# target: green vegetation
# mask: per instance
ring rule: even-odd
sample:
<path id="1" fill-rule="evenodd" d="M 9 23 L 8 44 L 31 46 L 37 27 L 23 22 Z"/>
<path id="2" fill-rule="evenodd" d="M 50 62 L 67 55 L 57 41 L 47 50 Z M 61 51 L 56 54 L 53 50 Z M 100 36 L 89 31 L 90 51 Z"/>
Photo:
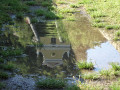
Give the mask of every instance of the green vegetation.
<path id="1" fill-rule="evenodd" d="M 117 82 L 116 82 L 109 86 L 109 89 L 112 90 L 120 90 L 120 80 Z"/>
<path id="2" fill-rule="evenodd" d="M 100 28 L 104 28 L 106 24 L 102 23 L 93 23 L 92 26 Z"/>
<path id="3" fill-rule="evenodd" d="M 117 30 L 120 29 L 120 26 L 118 25 L 107 25 L 105 28 L 109 30 L 109 29 L 113 29 Z"/>
<path id="4" fill-rule="evenodd" d="M 0 68 L 4 70 L 13 70 L 14 69 L 14 65 L 12 64 L 7 63 L 9 64 L 5 65 L 7 64 L 0 64 Z"/>
<path id="5" fill-rule="evenodd" d="M 96 80 L 100 79 L 100 75 L 96 73 L 91 73 L 87 74 L 84 74 L 82 77 L 85 79 Z"/>
<path id="6" fill-rule="evenodd" d="M 34 6 L 38 4 L 34 1 L 27 1 L 25 4 L 29 6 Z"/>
<path id="7" fill-rule="evenodd" d="M 64 1 L 60 1 L 56 3 L 60 4 L 66 4 L 66 2 Z"/>
<path id="8" fill-rule="evenodd" d="M 71 4 L 70 7 L 73 8 L 78 8 L 80 6 L 76 4 Z"/>
<path id="9" fill-rule="evenodd" d="M 1 56 L 0 59 L 0 63 L 4 63 L 4 60 Z"/>
<path id="10" fill-rule="evenodd" d="M 63 89 L 65 90 L 82 90 L 76 85 L 71 85 L 73 86 L 69 86 L 65 88 Z"/>
<path id="11" fill-rule="evenodd" d="M 103 76 L 108 77 L 112 76 L 113 72 L 112 74 L 112 70 L 102 70 L 98 72 L 101 74 L 99 75 Z"/>
<path id="12" fill-rule="evenodd" d="M 6 72 L 0 71 L 0 79 L 8 79 L 9 76 L 8 75 Z"/>
<path id="13" fill-rule="evenodd" d="M 51 89 L 57 89 L 64 88 L 66 84 L 64 80 L 51 78 L 47 78 L 42 80 L 41 80 L 36 83 L 36 84 L 38 88 Z"/>
<path id="14" fill-rule="evenodd" d="M 51 0 L 49 1 L 42 1 L 41 5 L 44 7 L 47 7 L 52 5 L 51 2 L 52 4 Z"/>
<path id="15" fill-rule="evenodd" d="M 44 11 L 46 10 L 38 9 L 40 10 L 36 10 L 35 13 L 37 16 L 45 16 L 46 19 L 58 19 L 59 17 L 60 16 L 56 16 L 53 12 L 49 11 Z"/>
<path id="16" fill-rule="evenodd" d="M 0 82 L 0 90 L 6 86 L 4 84 Z"/>
<path id="17" fill-rule="evenodd" d="M 80 61 L 76 63 L 79 69 L 86 69 L 90 70 L 94 69 L 94 66 L 92 62 L 88 62 L 90 63 L 84 61 Z"/>
<path id="18" fill-rule="evenodd" d="M 20 49 L 15 49 L 7 48 L 6 50 L 2 50 L 0 51 L 0 55 L 4 56 L 2 57 L 15 56 L 20 55 L 24 52 Z"/>
<path id="19" fill-rule="evenodd" d="M 113 70 L 118 71 L 120 71 L 120 64 L 118 63 L 113 63 L 113 62 L 109 65 L 111 65 Z"/>

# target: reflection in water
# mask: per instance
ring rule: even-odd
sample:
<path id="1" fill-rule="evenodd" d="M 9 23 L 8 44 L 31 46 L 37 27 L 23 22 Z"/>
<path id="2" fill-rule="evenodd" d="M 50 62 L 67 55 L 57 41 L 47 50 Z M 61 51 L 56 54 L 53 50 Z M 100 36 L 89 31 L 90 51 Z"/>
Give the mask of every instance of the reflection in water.
<path id="1" fill-rule="evenodd" d="M 87 60 L 88 62 L 93 61 L 91 62 L 95 63 L 96 70 L 102 69 L 102 68 L 106 69 L 110 68 L 109 63 L 114 62 L 120 62 L 120 53 L 118 53 L 118 51 L 108 42 L 104 42 L 106 43 L 103 43 L 99 46 L 94 47 L 94 49 L 91 49 L 87 50 Z"/>

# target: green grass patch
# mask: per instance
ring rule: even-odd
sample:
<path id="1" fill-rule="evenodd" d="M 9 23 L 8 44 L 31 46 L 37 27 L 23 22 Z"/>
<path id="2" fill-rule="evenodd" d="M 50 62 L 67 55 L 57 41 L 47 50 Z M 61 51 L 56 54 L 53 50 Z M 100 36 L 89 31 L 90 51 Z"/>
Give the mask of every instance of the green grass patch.
<path id="1" fill-rule="evenodd" d="M 59 9 L 59 11 L 58 9 L 59 13 L 64 13 L 62 14 L 69 13 L 74 13 L 75 11 L 75 9 L 65 8 L 63 9 Z"/>
<path id="2" fill-rule="evenodd" d="M 34 6 L 38 4 L 34 1 L 27 1 L 25 4 L 29 6 Z"/>
<path id="3" fill-rule="evenodd" d="M 70 7 L 73 8 L 79 8 L 79 5 L 75 4 L 70 4 Z"/>
<path id="4" fill-rule="evenodd" d="M 79 69 L 84 69 L 93 70 L 94 68 L 94 66 L 92 62 L 90 62 L 80 61 L 76 63 Z"/>
<path id="5" fill-rule="evenodd" d="M 116 32 L 115 35 L 119 37 L 120 35 L 120 30 Z"/>
<path id="6" fill-rule="evenodd" d="M 4 63 L 4 60 L 1 56 L 0 59 L 0 63 Z"/>
<path id="7" fill-rule="evenodd" d="M 23 51 L 20 49 L 13 49 L 7 48 L 9 49 L 3 50 L 0 51 L 0 55 L 4 56 L 2 57 L 15 56 L 23 54 Z"/>
<path id="8" fill-rule="evenodd" d="M 73 86 L 69 86 L 65 88 L 63 89 L 65 90 L 81 90 L 80 87 L 79 87 L 76 85 L 71 85 Z"/>
<path id="9" fill-rule="evenodd" d="M 7 64 L 0 64 L 0 69 L 9 70 L 10 70 L 10 71 L 14 69 L 14 65 L 9 63 Z"/>
<path id="10" fill-rule="evenodd" d="M 5 86 L 6 85 L 0 82 L 0 90 L 2 90 Z"/>
<path id="11" fill-rule="evenodd" d="M 109 86 L 109 89 L 112 90 L 120 90 L 120 80 L 117 82 L 116 82 Z"/>
<path id="12" fill-rule="evenodd" d="M 4 72 L 0 71 L 0 79 L 8 79 L 8 74 Z"/>
<path id="13" fill-rule="evenodd" d="M 103 28 L 107 25 L 104 23 L 93 23 L 92 26 L 94 27 Z"/>
<path id="14" fill-rule="evenodd" d="M 82 76 L 84 79 L 96 80 L 100 79 L 100 75 L 96 73 L 88 73 L 90 74 L 86 74 Z"/>
<path id="15" fill-rule="evenodd" d="M 112 63 L 114 62 L 110 63 L 110 65 L 111 65 L 113 70 L 118 71 L 120 71 L 120 64 L 118 63 Z"/>
<path id="16" fill-rule="evenodd" d="M 51 78 L 47 78 L 42 80 L 41 80 L 36 83 L 37 87 L 39 88 L 48 89 L 61 89 L 65 87 L 66 83 L 64 80 Z"/>
<path id="17" fill-rule="evenodd" d="M 103 70 L 99 71 L 99 72 L 101 76 L 109 77 L 113 75 L 114 74 L 112 70 Z"/>
<path id="18" fill-rule="evenodd" d="M 60 4 L 67 4 L 67 2 L 63 1 L 60 1 L 56 3 Z"/>
<path id="19" fill-rule="evenodd" d="M 52 3 L 53 2 L 49 1 L 42 1 L 41 5 L 44 7 L 52 6 L 51 2 Z"/>
<path id="20" fill-rule="evenodd" d="M 117 36 L 113 39 L 116 41 L 120 40 L 120 37 L 117 37 Z"/>
<path id="21" fill-rule="evenodd" d="M 96 12 L 95 12 L 91 14 L 91 17 L 96 18 L 105 17 L 108 16 L 102 13 Z"/>
<path id="22" fill-rule="evenodd" d="M 115 29 L 116 30 L 120 29 L 120 26 L 118 25 L 107 25 L 105 28 L 109 30 L 111 29 Z"/>

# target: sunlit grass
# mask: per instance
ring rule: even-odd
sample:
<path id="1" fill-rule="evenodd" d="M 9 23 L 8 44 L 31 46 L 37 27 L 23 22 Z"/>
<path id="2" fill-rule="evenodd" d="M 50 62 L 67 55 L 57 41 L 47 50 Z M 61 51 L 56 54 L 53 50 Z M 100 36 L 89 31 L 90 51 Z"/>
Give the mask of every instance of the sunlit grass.
<path id="1" fill-rule="evenodd" d="M 41 80 L 36 83 L 37 87 L 39 88 L 50 89 L 61 89 L 65 87 L 66 83 L 65 81 L 61 79 L 47 78 L 42 80 Z"/>
<path id="2" fill-rule="evenodd" d="M 85 74 L 81 77 L 85 79 L 96 80 L 100 79 L 100 74 L 96 73 L 87 73 L 89 74 Z"/>
<path id="3" fill-rule="evenodd" d="M 94 66 L 92 62 L 90 62 L 80 61 L 76 63 L 79 69 L 86 69 L 90 70 L 94 69 Z"/>

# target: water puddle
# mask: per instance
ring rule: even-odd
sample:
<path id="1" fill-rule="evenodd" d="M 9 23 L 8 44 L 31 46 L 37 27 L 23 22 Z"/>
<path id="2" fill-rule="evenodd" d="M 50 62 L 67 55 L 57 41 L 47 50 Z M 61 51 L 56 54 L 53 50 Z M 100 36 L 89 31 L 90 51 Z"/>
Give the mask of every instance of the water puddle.
<path id="1" fill-rule="evenodd" d="M 66 78 L 71 79 L 74 77 L 72 76 L 77 77 L 79 78 L 80 72 L 75 65 L 76 61 L 82 60 L 95 63 L 95 70 L 99 70 L 103 68 L 108 68 L 109 66 L 108 67 L 109 62 L 120 62 L 120 55 L 116 49 L 101 35 L 99 31 L 91 27 L 90 23 L 86 17 L 79 13 L 75 15 L 77 19 L 76 21 L 59 20 L 57 21 L 50 21 L 40 22 L 33 25 L 33 30 L 31 30 L 31 26 L 27 24 L 24 22 L 18 22 L 13 26 L 8 26 L 5 28 L 9 29 L 5 31 L 3 36 L 0 38 L 2 42 L 0 42 L 2 46 L 3 45 L 12 46 L 21 48 L 25 51 L 24 53 L 28 56 L 24 57 L 18 57 L 13 63 L 20 69 L 19 74 L 25 75 L 32 74 L 36 74 L 40 76 L 45 76 L 61 78 Z"/>

